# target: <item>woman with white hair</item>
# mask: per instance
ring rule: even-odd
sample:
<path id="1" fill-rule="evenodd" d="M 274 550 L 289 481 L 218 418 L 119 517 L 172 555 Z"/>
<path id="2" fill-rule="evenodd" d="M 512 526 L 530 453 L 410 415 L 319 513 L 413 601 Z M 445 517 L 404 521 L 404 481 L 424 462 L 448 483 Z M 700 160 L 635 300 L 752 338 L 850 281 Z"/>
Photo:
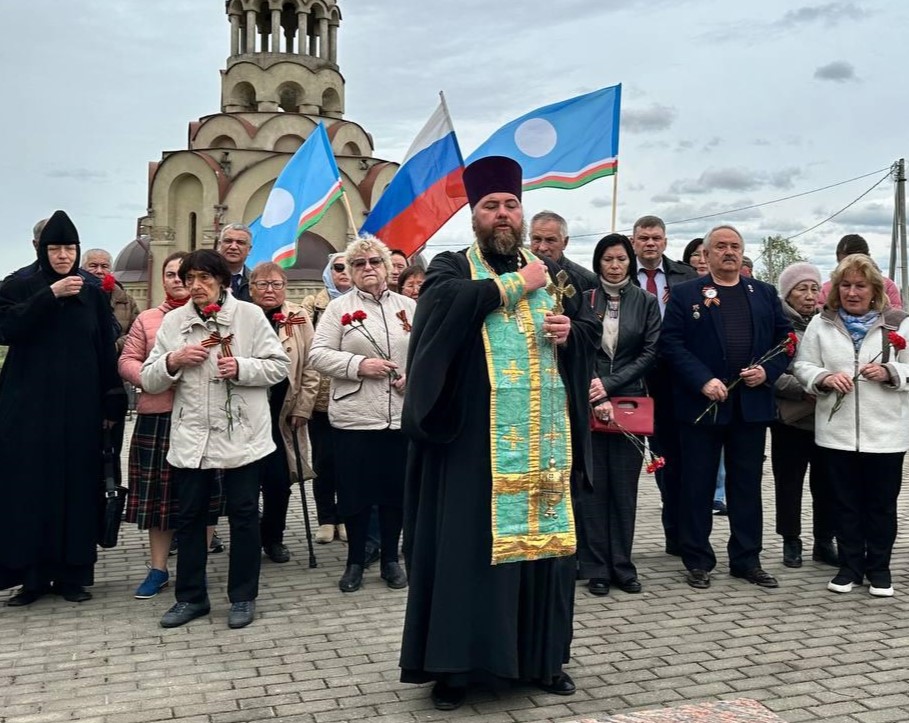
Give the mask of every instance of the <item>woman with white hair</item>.
<path id="1" fill-rule="evenodd" d="M 316 329 L 309 360 L 316 370 L 332 379 L 329 419 L 331 424 L 333 448 L 344 452 L 335 456 L 338 490 L 338 509 L 348 535 L 347 567 L 338 585 L 343 592 L 355 592 L 362 584 L 369 521 L 372 505 L 378 505 L 381 541 L 381 576 L 392 589 L 406 588 L 407 578 L 398 561 L 398 547 L 403 519 L 403 492 L 407 442 L 400 425 L 406 377 L 405 364 L 415 301 L 387 289 L 391 266 L 389 250 L 381 241 L 367 234 L 349 243 L 344 256 L 354 289 L 329 302 Z"/>

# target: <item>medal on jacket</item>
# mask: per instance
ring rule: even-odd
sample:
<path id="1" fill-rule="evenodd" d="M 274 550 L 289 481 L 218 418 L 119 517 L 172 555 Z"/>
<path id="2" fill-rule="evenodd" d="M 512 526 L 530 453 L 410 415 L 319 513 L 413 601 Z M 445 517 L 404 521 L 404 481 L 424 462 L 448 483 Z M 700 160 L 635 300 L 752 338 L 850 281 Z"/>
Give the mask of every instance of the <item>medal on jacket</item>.
<path id="1" fill-rule="evenodd" d="M 720 302 L 716 288 L 712 286 L 705 286 L 702 290 L 702 294 L 704 298 L 704 305 L 707 307 L 714 305 L 719 306 Z"/>
<path id="2" fill-rule="evenodd" d="M 696 320 L 700 318 L 699 306 L 701 305 L 697 304 L 693 304 L 692 307 L 692 318 Z"/>

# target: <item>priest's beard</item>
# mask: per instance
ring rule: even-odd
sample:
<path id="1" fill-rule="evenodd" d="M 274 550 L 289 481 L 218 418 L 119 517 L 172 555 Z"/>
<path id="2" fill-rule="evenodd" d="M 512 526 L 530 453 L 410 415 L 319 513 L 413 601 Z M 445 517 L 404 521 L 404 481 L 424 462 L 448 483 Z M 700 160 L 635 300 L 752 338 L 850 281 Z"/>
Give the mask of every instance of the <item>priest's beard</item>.
<path id="1" fill-rule="evenodd" d="M 513 255 L 524 246 L 527 230 L 526 222 L 522 221 L 519 229 L 510 228 L 506 230 L 498 229 L 480 230 L 474 218 L 473 225 L 475 236 L 481 251 L 502 255 Z"/>

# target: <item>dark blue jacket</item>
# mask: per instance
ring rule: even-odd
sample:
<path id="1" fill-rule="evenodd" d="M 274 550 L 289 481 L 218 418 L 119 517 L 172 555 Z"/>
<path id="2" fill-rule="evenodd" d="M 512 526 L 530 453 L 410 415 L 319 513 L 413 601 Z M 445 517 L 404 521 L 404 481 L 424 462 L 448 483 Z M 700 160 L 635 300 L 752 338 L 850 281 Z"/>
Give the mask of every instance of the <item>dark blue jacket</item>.
<path id="1" fill-rule="evenodd" d="M 672 377 L 676 416 L 679 421 L 694 423 L 711 401 L 700 390 L 711 378 L 718 378 L 728 385 L 734 380 L 725 378 L 727 371 L 722 306 L 705 304 L 704 287 L 715 285 L 710 274 L 674 287 L 667 306 L 660 338 L 660 354 L 667 360 Z M 752 323 L 752 360 L 757 360 L 787 337 L 793 327 L 783 313 L 780 301 L 773 286 L 749 277 L 739 277 L 751 309 Z M 767 376 L 766 382 L 758 387 L 750 388 L 739 382 L 736 393 L 741 395 L 742 420 L 747 422 L 768 423 L 776 418 L 774 382 L 786 369 L 791 360 L 784 352 L 763 365 Z M 716 418 L 711 414 L 705 416 L 699 424 L 729 424 L 732 420 L 732 403 L 719 403 Z"/>

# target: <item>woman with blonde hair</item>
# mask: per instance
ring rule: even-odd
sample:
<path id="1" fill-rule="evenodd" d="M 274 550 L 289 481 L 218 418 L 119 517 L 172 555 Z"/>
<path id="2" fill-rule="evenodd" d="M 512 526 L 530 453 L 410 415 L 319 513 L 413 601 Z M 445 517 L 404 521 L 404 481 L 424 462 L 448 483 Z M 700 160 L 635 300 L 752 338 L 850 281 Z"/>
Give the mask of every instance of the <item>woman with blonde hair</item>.
<path id="1" fill-rule="evenodd" d="M 832 275 L 831 291 L 824 310 L 809 321 L 794 366 L 794 374 L 808 393 L 816 395 L 815 442 L 823 450 L 834 495 L 834 523 L 839 551 L 839 573 L 827 584 L 831 592 L 847 593 L 868 578 L 871 596 L 893 596 L 890 562 L 897 531 L 897 500 L 901 485 L 903 461 L 909 442 L 909 352 L 905 348 L 909 330 L 909 314 L 889 307 L 882 276 L 871 259 L 862 253 L 845 256 Z"/>

